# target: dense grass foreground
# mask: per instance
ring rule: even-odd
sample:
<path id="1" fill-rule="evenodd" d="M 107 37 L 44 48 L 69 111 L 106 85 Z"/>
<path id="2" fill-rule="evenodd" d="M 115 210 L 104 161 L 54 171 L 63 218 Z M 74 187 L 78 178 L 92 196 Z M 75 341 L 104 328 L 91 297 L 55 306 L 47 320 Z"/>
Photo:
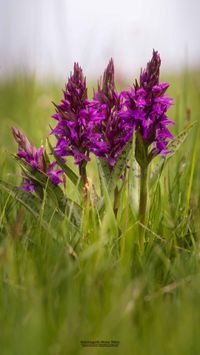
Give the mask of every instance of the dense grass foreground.
<path id="1" fill-rule="evenodd" d="M 147 241 L 144 254 L 139 256 L 137 248 L 137 172 L 131 170 L 120 203 L 120 208 L 117 219 L 114 215 L 107 196 L 106 213 L 99 219 L 94 205 L 85 207 L 80 229 L 75 231 L 68 222 L 68 218 L 58 224 L 52 221 L 46 229 L 43 225 L 43 204 L 37 220 L 7 193 L 1 191 L 0 208 L 0 271 L 1 282 L 0 295 L 0 354 L 7 354 L 105 354 L 199 354 L 200 344 L 199 330 L 200 318 L 200 262 L 199 257 L 200 215 L 200 198 L 199 159 L 200 147 L 197 123 L 191 131 L 187 140 L 168 162 L 160 178 L 156 180 L 150 192 L 151 199 L 149 225 L 146 234 Z M 39 144 L 48 134 L 49 117 L 54 112 L 49 102 L 58 98 L 60 93 L 59 86 L 49 84 L 45 86 L 40 85 L 33 79 L 17 78 L 0 84 L 0 108 L 1 124 L 0 143 L 1 147 L 0 164 L 0 177 L 7 181 L 20 183 L 20 171 L 5 150 L 15 152 L 16 147 L 11 137 L 10 128 L 15 124 L 23 130 L 29 138 Z M 168 79 L 172 84 L 171 93 L 175 101 L 175 106 L 171 111 L 171 118 L 176 120 L 175 135 L 190 121 L 199 120 L 200 106 L 199 102 L 200 88 L 199 73 Z M 117 348 L 83 348 L 80 341 L 113 341 L 120 341 Z M 73 186 L 68 181 L 65 194 L 75 199 Z M 93 169 L 95 162 L 90 163 L 90 175 L 97 184 Z"/>

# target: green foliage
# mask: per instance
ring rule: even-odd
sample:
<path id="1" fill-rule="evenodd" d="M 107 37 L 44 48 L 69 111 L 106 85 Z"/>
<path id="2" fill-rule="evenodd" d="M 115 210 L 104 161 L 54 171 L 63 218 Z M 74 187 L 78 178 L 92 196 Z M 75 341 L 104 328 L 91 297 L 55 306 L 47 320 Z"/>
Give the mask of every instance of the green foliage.
<path id="1" fill-rule="evenodd" d="M 79 177 L 74 172 L 68 165 L 64 163 L 62 159 L 57 156 L 49 140 L 48 139 L 48 143 L 50 150 L 59 166 L 60 166 L 69 179 L 70 179 L 75 186 L 79 188 L 80 192 L 82 192 L 83 187 L 80 181 L 79 182 Z"/>
<path id="2" fill-rule="evenodd" d="M 105 189 L 105 185 L 106 186 L 107 192 L 111 194 L 112 194 L 118 185 L 121 177 L 125 178 L 126 172 L 126 167 L 128 164 L 130 156 L 130 152 L 133 145 L 133 141 L 131 139 L 126 145 L 123 150 L 117 162 L 114 167 L 111 168 L 105 158 L 98 158 L 97 160 L 99 176 L 100 181 L 101 185 L 101 189 L 102 193 Z M 133 159 L 133 154 L 132 157 Z"/>
<path id="3" fill-rule="evenodd" d="M 42 211 L 41 206 L 41 200 L 36 196 L 20 189 L 17 187 L 13 186 L 10 184 L 0 180 L 0 189 L 5 191 L 9 193 L 9 196 L 12 196 L 16 201 L 20 203 L 39 221 L 43 228 L 47 229 L 48 231 L 49 227 L 49 225 L 53 219 L 56 223 L 60 223 L 62 220 L 63 216 L 61 212 L 55 208 L 55 209 L 46 204 L 44 206 Z"/>
<path id="4" fill-rule="evenodd" d="M 164 167 L 170 158 L 174 156 L 178 151 L 187 138 L 191 130 L 197 122 L 195 120 L 194 122 L 187 124 L 185 128 L 175 137 L 173 141 L 171 141 L 168 145 L 169 152 L 167 155 L 160 157 L 154 169 L 151 174 L 150 185 L 151 186 L 153 185 L 156 180 L 161 174 L 163 170 Z"/>
<path id="5" fill-rule="evenodd" d="M 27 163 L 16 156 L 13 157 L 17 161 L 23 172 L 23 175 L 26 176 L 33 181 L 36 185 L 36 195 L 40 196 L 37 197 L 20 189 L 20 188 L 16 186 L 12 186 L 3 181 L 0 182 L 0 187 L 7 191 L 19 202 L 23 205 L 37 218 L 40 210 L 40 206 L 45 202 L 45 208 L 51 211 L 51 203 L 58 214 L 63 220 L 66 212 L 70 217 L 71 222 L 78 226 L 80 225 L 81 220 L 82 208 L 75 202 L 65 196 L 62 190 L 58 185 L 54 185 L 52 182 L 44 172 L 34 169 Z M 50 215 L 54 216 L 54 212 Z M 50 204 L 49 197 L 51 201 Z"/>
<path id="6" fill-rule="evenodd" d="M 137 161 L 141 168 L 146 168 L 148 164 L 148 159 L 147 150 L 144 144 L 141 136 L 139 132 L 137 132 L 136 135 L 136 149 L 135 153 L 136 157 L 136 161 Z"/>

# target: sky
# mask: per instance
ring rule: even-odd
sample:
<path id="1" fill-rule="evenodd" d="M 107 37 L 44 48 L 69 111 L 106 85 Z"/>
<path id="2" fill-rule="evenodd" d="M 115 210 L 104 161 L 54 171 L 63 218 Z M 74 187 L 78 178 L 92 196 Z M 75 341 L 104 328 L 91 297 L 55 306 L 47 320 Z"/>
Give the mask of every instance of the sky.
<path id="1" fill-rule="evenodd" d="M 132 76 L 140 68 L 145 66 L 146 62 L 150 59 L 153 47 L 160 52 L 164 70 L 180 70 L 186 66 L 190 68 L 199 65 L 200 59 L 199 24 L 200 0 L 99 0 L 0 0 L 0 77 L 17 71 L 31 71 L 41 77 L 51 76 L 56 77 L 61 77 L 68 74 L 73 67 L 73 62 L 78 61 L 84 69 L 85 73 L 91 78 L 102 73 L 110 57 L 113 57 L 118 75 Z"/>

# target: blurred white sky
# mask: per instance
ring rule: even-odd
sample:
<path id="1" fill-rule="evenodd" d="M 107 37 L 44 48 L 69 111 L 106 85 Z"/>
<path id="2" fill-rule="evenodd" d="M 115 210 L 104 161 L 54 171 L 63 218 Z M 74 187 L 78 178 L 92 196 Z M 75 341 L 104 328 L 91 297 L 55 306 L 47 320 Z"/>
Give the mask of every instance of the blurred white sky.
<path id="1" fill-rule="evenodd" d="M 113 56 L 117 72 L 132 77 L 151 57 L 152 47 L 160 51 L 164 69 L 182 69 L 186 64 L 190 67 L 198 65 L 200 61 L 199 23 L 200 9 L 200 0 L 103 0 L 99 1 L 91 0 L 0 0 L 0 77 L 18 68 L 22 70 L 30 69 L 42 77 L 49 74 L 55 77 L 67 76 L 73 65 L 73 61 L 78 61 L 84 69 L 85 73 L 91 77 L 101 73 L 106 65 L 109 58 Z"/>

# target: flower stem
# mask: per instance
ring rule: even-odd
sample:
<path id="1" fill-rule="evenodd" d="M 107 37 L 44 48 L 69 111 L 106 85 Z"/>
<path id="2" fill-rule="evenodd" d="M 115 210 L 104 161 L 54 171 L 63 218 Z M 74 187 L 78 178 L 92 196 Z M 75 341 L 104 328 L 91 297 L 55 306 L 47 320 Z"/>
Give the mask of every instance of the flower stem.
<path id="1" fill-rule="evenodd" d="M 138 218 L 140 223 L 139 226 L 138 230 L 139 232 L 139 245 L 141 254 L 143 254 L 144 248 L 145 234 L 145 230 L 143 226 L 146 222 L 146 218 L 147 200 L 147 193 L 148 195 L 147 188 L 148 169 L 147 165 L 146 167 L 141 167 L 140 169 L 141 173 L 140 180 L 140 191 L 139 210 L 139 214 Z"/>
<path id="2" fill-rule="evenodd" d="M 87 200 L 89 188 L 87 175 L 86 168 L 87 163 L 84 159 L 79 166 L 79 172 L 82 186 L 83 190 L 83 197 L 86 201 Z"/>
<path id="3" fill-rule="evenodd" d="M 79 166 L 79 172 L 81 180 L 83 184 L 83 186 L 87 183 L 87 179 L 86 166 L 87 163 L 84 159 Z"/>

